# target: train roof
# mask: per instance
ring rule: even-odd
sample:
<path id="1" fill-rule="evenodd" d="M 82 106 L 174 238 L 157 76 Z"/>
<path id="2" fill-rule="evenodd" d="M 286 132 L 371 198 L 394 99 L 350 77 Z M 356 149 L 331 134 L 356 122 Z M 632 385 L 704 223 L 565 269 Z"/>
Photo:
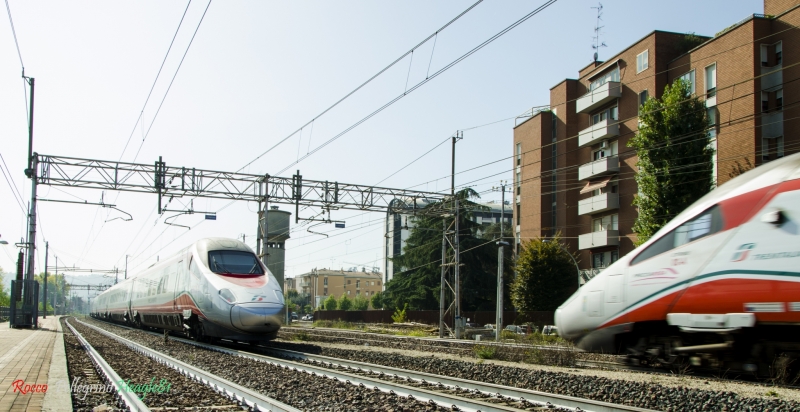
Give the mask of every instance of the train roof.
<path id="1" fill-rule="evenodd" d="M 661 236 L 677 227 L 688 219 L 704 211 L 710 207 L 724 200 L 786 181 L 800 178 L 800 152 L 768 163 L 746 172 L 734 178 L 708 193 L 679 214 L 648 240 L 648 244 Z"/>

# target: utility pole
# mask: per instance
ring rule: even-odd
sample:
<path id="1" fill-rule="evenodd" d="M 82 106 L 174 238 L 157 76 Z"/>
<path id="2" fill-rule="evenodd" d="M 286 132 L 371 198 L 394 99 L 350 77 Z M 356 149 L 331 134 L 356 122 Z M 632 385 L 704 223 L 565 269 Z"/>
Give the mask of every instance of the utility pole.
<path id="1" fill-rule="evenodd" d="M 127 271 L 128 263 L 128 259 L 129 255 L 126 255 L 125 258 L 125 266 L 124 279 L 127 279 L 128 269 Z"/>
<path id="2" fill-rule="evenodd" d="M 115 266 L 114 270 L 115 274 L 115 284 L 114 282 L 115 286 L 118 282 L 118 270 Z"/>
<path id="3" fill-rule="evenodd" d="M 504 246 L 508 245 L 508 242 L 504 241 L 504 232 L 505 194 L 506 185 L 503 181 L 500 186 L 501 194 L 501 213 L 500 226 L 501 230 L 500 239 L 497 243 L 498 247 L 498 264 L 497 287 L 497 303 L 495 329 L 495 340 L 499 342 L 502 329 L 503 302 L 504 294 L 504 279 L 503 275 L 504 263 Z"/>
<path id="4" fill-rule="evenodd" d="M 34 107 L 34 94 L 35 78 L 25 77 L 23 68 L 22 77 L 30 87 L 29 132 L 28 168 L 24 171 L 26 176 L 32 180 L 32 187 L 30 207 L 28 218 L 28 238 L 27 242 L 28 254 L 28 258 L 27 267 L 23 290 L 24 292 L 24 302 L 23 309 L 25 326 L 29 326 L 38 327 L 38 307 L 33 307 L 36 305 L 33 287 L 34 277 L 36 221 L 36 199 L 37 179 L 36 172 L 38 161 L 38 155 L 32 152 L 33 137 Z"/>
<path id="5" fill-rule="evenodd" d="M 455 338 L 460 340 L 463 330 L 463 323 L 461 317 L 460 286 L 460 236 L 459 229 L 460 211 L 459 200 L 455 195 L 455 185 L 454 181 L 455 171 L 455 153 L 456 143 L 463 138 L 463 132 L 459 131 L 452 137 L 451 172 L 451 196 L 453 197 L 455 209 L 454 214 L 455 218 L 454 229 L 454 278 L 455 299 L 454 303 L 455 317 Z"/>
<path id="6" fill-rule="evenodd" d="M 44 287 L 43 306 L 44 314 L 43 318 L 46 319 L 47 315 L 47 292 L 48 288 L 47 281 L 47 273 L 49 250 L 49 242 L 46 242 L 45 266 L 44 275 Z"/>

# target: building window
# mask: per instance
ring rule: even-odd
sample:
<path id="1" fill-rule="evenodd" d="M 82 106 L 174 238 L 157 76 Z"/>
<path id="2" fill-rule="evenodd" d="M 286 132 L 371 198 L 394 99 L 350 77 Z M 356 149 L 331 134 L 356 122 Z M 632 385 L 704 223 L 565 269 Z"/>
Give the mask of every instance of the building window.
<path id="1" fill-rule="evenodd" d="M 350 285 L 351 284 L 351 280 L 347 280 L 347 284 Z"/>
<path id="2" fill-rule="evenodd" d="M 356 287 L 357 289 L 360 288 L 360 280 L 356 280 Z"/>
<path id="3" fill-rule="evenodd" d="M 615 250 L 611 252 L 611 255 L 610 264 L 612 264 L 618 260 L 619 258 L 619 251 L 617 250 Z"/>
<path id="4" fill-rule="evenodd" d="M 775 104 L 776 110 L 782 110 L 783 93 L 782 89 L 775 91 Z"/>
<path id="5" fill-rule="evenodd" d="M 558 119 L 556 109 L 553 109 L 551 113 L 551 137 L 553 141 L 555 141 L 557 136 L 557 129 Z"/>
<path id="6" fill-rule="evenodd" d="M 521 194 L 521 172 L 519 171 L 517 171 L 515 176 L 516 184 L 516 194 L 519 195 Z"/>
<path id="7" fill-rule="evenodd" d="M 618 214 L 614 214 L 599 218 L 593 219 L 593 232 L 600 232 L 610 230 L 618 230 Z"/>
<path id="8" fill-rule="evenodd" d="M 782 135 L 777 137 L 770 137 L 762 139 L 762 158 L 764 162 L 766 162 L 780 158 L 784 157 L 784 140 Z"/>
<path id="9" fill-rule="evenodd" d="M 595 253 L 593 254 L 592 255 L 592 267 L 596 269 L 599 268 L 603 268 L 605 267 L 604 260 L 604 253 Z"/>
<path id="10" fill-rule="evenodd" d="M 766 112 L 765 113 L 769 111 L 769 92 L 761 92 L 761 97 L 762 95 L 761 102 L 761 108 L 762 112 Z"/>
<path id="11" fill-rule="evenodd" d="M 601 147 L 593 152 L 593 160 L 599 160 L 608 157 L 617 155 L 618 147 L 618 141 L 615 141 L 609 142 L 605 142 L 601 143 Z"/>
<path id="12" fill-rule="evenodd" d="M 328 286 L 328 278 L 326 277 L 324 277 L 323 282 L 324 286 Z"/>
<path id="13" fill-rule="evenodd" d="M 517 166 L 520 166 L 521 164 L 521 153 L 522 155 L 521 147 L 521 143 L 517 143 L 516 148 L 516 162 Z"/>
<path id="14" fill-rule="evenodd" d="M 618 106 L 613 106 L 593 115 L 592 118 L 592 124 L 596 124 L 605 120 L 611 119 L 612 120 L 618 120 Z"/>
<path id="15" fill-rule="evenodd" d="M 637 56 L 637 74 L 645 70 L 649 67 L 648 64 L 648 59 L 649 55 L 648 50 L 645 50 L 645 51 L 638 55 Z"/>
<path id="16" fill-rule="evenodd" d="M 693 94 L 695 93 L 695 70 L 691 70 L 683 75 L 679 76 L 678 79 L 681 79 L 689 83 L 690 89 L 690 93 Z"/>
<path id="17" fill-rule="evenodd" d="M 520 225 L 521 215 L 521 211 L 520 206 L 521 205 L 517 204 L 516 209 L 516 224 L 519 225 Z"/>
<path id="18" fill-rule="evenodd" d="M 596 79 L 590 83 L 590 92 L 610 81 L 619 82 L 620 80 L 620 72 L 618 66 L 613 69 L 602 76 Z"/>
<path id="19" fill-rule="evenodd" d="M 348 290 L 346 291 L 347 295 L 350 295 L 352 293 L 350 292 L 352 291 Z"/>
<path id="20" fill-rule="evenodd" d="M 717 84 L 716 79 L 716 64 L 713 64 L 706 67 L 705 70 L 706 77 L 705 82 L 706 92 L 707 98 L 715 97 L 716 93 L 716 88 Z"/>
<path id="21" fill-rule="evenodd" d="M 718 160 L 717 149 L 717 122 L 716 107 L 712 107 L 708 109 L 707 116 L 709 124 L 709 148 L 714 151 L 712 159 L 712 181 L 713 187 L 716 187 L 718 175 L 717 174 L 717 164 Z"/>
<path id="22" fill-rule="evenodd" d="M 328 291 L 327 287 L 323 289 L 323 295 L 326 296 L 328 295 Z"/>
<path id="23" fill-rule="evenodd" d="M 761 65 L 764 67 L 773 67 L 782 64 L 782 42 L 778 42 L 773 44 L 765 45 L 761 44 Z"/>
<path id="24" fill-rule="evenodd" d="M 610 182 L 603 187 L 598 189 L 596 189 L 591 192 L 591 196 L 598 196 L 602 194 L 611 193 L 618 193 L 618 190 L 619 182 L 615 180 L 616 181 Z"/>

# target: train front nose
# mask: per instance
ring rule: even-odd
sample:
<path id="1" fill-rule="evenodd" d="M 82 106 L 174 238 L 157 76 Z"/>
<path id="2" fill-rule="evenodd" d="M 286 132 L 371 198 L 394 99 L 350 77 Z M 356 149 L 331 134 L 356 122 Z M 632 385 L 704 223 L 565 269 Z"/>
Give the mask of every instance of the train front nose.
<path id="1" fill-rule="evenodd" d="M 585 315 L 581 310 L 580 301 L 573 297 L 556 309 L 554 318 L 559 336 L 565 339 L 574 340 L 582 336 L 587 326 L 585 323 L 586 319 Z"/>
<path id="2" fill-rule="evenodd" d="M 234 327 L 242 331 L 255 334 L 260 333 L 267 333 L 277 331 L 283 323 L 285 309 L 285 305 L 277 303 L 243 303 L 235 304 L 231 309 L 231 322 Z"/>

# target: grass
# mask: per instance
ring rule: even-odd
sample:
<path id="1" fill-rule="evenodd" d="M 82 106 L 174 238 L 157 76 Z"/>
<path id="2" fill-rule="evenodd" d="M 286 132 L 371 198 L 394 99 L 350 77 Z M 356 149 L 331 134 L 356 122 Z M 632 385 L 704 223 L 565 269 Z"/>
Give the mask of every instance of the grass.
<path id="1" fill-rule="evenodd" d="M 497 350 L 496 346 L 484 345 L 477 345 L 472 348 L 476 356 L 481 359 L 492 359 L 496 356 Z"/>
<path id="2" fill-rule="evenodd" d="M 299 341 L 310 341 L 310 336 L 304 331 L 302 331 L 297 333 L 292 336 L 292 340 Z"/>

